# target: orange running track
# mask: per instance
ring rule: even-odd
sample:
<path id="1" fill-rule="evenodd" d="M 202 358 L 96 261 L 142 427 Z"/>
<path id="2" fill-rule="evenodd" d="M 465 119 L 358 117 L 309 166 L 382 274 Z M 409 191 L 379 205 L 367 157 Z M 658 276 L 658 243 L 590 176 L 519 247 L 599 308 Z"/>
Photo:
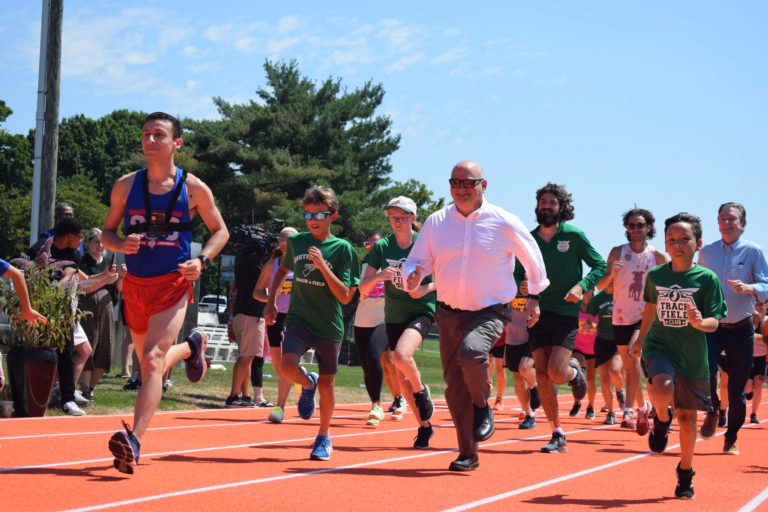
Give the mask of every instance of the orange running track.
<path id="1" fill-rule="evenodd" d="M 696 499 L 687 501 L 674 499 L 675 471 L 679 455 L 676 432 L 671 433 L 666 454 L 649 454 L 646 438 L 618 426 L 602 426 L 603 412 L 591 420 L 566 415 L 572 402 L 560 399 L 561 414 L 568 441 L 567 454 L 546 454 L 538 452 L 551 433 L 541 412 L 536 429 L 518 430 L 517 411 L 506 398 L 507 408 L 496 413 L 496 434 L 480 448 L 480 468 L 468 473 L 447 472 L 448 463 L 456 457 L 456 438 L 445 403 L 438 402 L 432 424 L 438 427 L 427 451 L 411 449 L 416 425 L 410 412 L 400 423 L 386 419 L 377 427 L 365 427 L 368 404 L 337 405 L 331 431 L 334 449 L 330 462 L 308 461 L 319 418 L 301 421 L 292 407 L 286 411 L 286 422 L 280 425 L 266 423 L 267 409 L 223 409 L 157 413 L 142 446 L 141 463 L 132 477 L 115 471 L 107 446 L 108 437 L 131 415 L 0 420 L 0 511 L 161 510 L 165 512 L 217 510 L 313 511 L 404 510 L 432 511 L 587 510 L 618 508 L 628 511 L 692 510 L 703 511 L 768 510 L 768 457 L 766 424 L 746 425 L 739 437 L 739 456 L 722 455 L 722 428 L 713 440 L 698 441 L 694 463 Z"/>

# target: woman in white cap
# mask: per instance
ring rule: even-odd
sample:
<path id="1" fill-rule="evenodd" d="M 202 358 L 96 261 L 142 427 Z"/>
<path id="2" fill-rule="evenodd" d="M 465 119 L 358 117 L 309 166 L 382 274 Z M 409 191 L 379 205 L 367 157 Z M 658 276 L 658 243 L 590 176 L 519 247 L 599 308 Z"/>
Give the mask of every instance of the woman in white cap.
<path id="1" fill-rule="evenodd" d="M 434 410 L 428 387 L 422 383 L 421 376 L 413 356 L 433 325 L 436 302 L 434 283 L 428 277 L 420 287 L 410 294 L 404 291 L 401 269 L 418 235 L 414 228 L 416 220 L 417 207 L 413 200 L 402 195 L 389 201 L 385 207 L 387 217 L 394 233 L 378 241 L 373 247 L 368 257 L 368 264 L 359 287 L 361 295 L 367 295 L 378 281 L 385 281 L 385 321 L 389 348 L 393 353 L 401 391 L 419 420 L 419 427 L 413 448 L 427 449 L 434 430 L 429 421 Z"/>

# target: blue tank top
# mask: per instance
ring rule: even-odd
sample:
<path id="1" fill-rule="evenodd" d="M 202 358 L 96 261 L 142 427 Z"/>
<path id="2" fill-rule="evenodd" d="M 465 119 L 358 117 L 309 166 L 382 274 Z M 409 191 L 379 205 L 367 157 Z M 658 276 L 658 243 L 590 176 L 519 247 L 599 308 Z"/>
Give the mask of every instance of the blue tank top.
<path id="1" fill-rule="evenodd" d="M 139 253 L 125 256 L 125 263 L 130 274 L 139 277 L 156 277 L 178 271 L 178 264 L 190 260 L 190 247 L 192 239 L 192 231 L 177 231 L 153 238 L 145 236 L 141 239 Z M 147 171 L 144 169 L 137 171 L 125 205 L 124 224 L 126 226 L 145 223 L 147 217 L 142 184 Z M 179 196 L 171 215 L 170 223 L 186 223 L 191 221 L 186 183 L 183 182 Z M 182 170 L 177 167 L 174 187 L 169 192 L 161 195 L 150 194 L 150 206 L 153 213 L 164 214 L 173 195 L 173 191 L 181 179 Z"/>

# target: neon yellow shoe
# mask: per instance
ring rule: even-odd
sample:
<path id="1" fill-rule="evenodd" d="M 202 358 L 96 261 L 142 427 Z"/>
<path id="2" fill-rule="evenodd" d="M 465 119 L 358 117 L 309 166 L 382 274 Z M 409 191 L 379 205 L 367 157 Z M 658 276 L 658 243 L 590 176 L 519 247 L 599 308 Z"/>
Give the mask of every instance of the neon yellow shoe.
<path id="1" fill-rule="evenodd" d="M 384 419 L 384 413 L 379 403 L 375 403 L 370 410 L 368 419 L 366 423 L 367 425 L 371 425 L 373 426 L 378 425 L 380 420 Z"/>

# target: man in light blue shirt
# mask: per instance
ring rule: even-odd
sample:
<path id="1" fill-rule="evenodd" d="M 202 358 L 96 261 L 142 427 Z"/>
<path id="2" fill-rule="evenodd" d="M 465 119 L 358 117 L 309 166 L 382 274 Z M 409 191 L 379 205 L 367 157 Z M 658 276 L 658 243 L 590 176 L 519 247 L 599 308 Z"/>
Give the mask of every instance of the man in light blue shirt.
<path id="1" fill-rule="evenodd" d="M 709 357 L 711 396 L 716 410 L 720 409 L 720 401 L 717 395 L 717 366 L 720 353 L 724 350 L 728 363 L 728 388 L 729 406 L 723 453 L 738 455 L 737 433 L 744 423 L 746 414 L 746 402 L 744 388 L 752 366 L 754 327 L 752 317 L 756 300 L 765 301 L 768 297 L 768 263 L 763 249 L 756 244 L 741 238 L 746 226 L 746 210 L 741 204 L 731 202 L 721 205 L 718 211 L 718 224 L 722 239 L 703 247 L 697 263 L 714 271 L 721 281 L 728 310 L 727 316 L 722 319 L 716 332 L 707 334 Z M 706 439 L 714 435 L 717 423 L 717 413 L 709 413 L 701 429 L 701 436 Z"/>

